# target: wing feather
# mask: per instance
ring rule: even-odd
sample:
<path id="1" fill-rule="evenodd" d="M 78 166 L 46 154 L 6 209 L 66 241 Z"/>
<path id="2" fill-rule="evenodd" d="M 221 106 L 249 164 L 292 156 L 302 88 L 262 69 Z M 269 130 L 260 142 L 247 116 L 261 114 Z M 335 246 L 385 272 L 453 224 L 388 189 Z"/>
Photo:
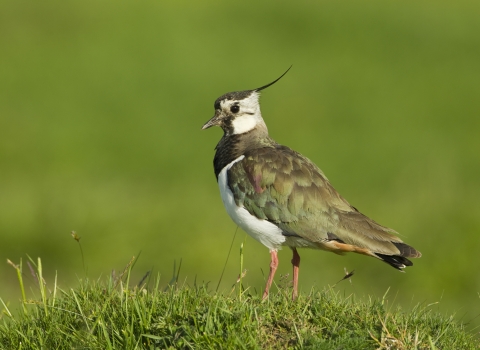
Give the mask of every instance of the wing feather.
<path id="1" fill-rule="evenodd" d="M 242 206 L 258 218 L 270 221 L 280 227 L 286 235 L 295 235 L 311 242 L 321 242 L 329 240 L 329 232 L 338 241 L 383 254 L 396 255 L 401 254 L 399 247 L 402 240 L 394 235 L 395 231 L 379 224 L 364 215 L 352 206 L 335 190 L 321 170 L 307 158 L 285 146 L 277 145 L 273 147 L 258 148 L 247 152 L 244 159 L 234 164 L 228 172 L 228 184 L 233 193 L 237 205 Z"/>

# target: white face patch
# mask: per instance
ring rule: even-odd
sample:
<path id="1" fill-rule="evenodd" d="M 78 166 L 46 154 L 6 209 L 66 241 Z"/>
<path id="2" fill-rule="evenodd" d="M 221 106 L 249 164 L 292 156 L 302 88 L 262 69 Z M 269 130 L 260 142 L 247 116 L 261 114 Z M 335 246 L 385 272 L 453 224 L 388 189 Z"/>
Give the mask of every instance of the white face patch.
<path id="1" fill-rule="evenodd" d="M 252 92 L 249 97 L 239 101 L 240 109 L 241 112 L 246 113 L 250 113 L 261 115 L 260 110 L 259 100 L 260 94 L 256 92 Z"/>
<path id="2" fill-rule="evenodd" d="M 240 134 L 245 133 L 253 129 L 260 124 L 266 126 L 261 115 L 260 107 L 259 102 L 259 93 L 253 91 L 250 96 L 242 100 L 237 101 L 231 100 L 225 100 L 221 102 L 221 106 L 222 110 L 230 112 L 232 105 L 239 105 L 239 111 L 235 115 L 233 121 L 232 119 L 233 134 Z"/>
<path id="3" fill-rule="evenodd" d="M 232 121 L 233 129 L 233 134 L 240 134 L 245 133 L 255 128 L 257 124 L 258 120 L 254 115 L 241 115 L 243 116 L 239 116 Z"/>

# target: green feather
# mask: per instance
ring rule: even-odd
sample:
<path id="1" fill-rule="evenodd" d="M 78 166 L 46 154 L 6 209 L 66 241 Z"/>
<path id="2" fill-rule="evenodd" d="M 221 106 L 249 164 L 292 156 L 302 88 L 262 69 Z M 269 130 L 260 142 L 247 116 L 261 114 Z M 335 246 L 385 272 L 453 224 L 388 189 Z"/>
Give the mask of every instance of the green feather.
<path id="1" fill-rule="evenodd" d="M 298 236 L 312 242 L 318 242 L 328 239 L 328 232 L 335 234 L 343 242 L 361 247 L 373 248 L 378 252 L 382 252 L 386 254 L 398 254 L 398 249 L 390 242 L 402 242 L 397 236 L 393 235 L 394 231 L 379 224 L 360 213 L 336 192 L 320 169 L 307 158 L 288 148 L 280 145 L 272 146 L 257 148 L 247 151 L 244 159 L 234 164 L 228 172 L 228 184 L 233 193 L 237 205 L 242 206 L 257 218 L 267 220 L 279 226 L 284 232 Z"/>

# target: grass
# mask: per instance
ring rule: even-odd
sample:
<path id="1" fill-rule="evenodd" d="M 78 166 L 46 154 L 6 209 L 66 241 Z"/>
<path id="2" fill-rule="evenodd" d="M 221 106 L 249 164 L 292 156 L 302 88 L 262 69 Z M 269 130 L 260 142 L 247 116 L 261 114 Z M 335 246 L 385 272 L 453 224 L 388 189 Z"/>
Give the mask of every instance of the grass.
<path id="1" fill-rule="evenodd" d="M 133 287 L 130 281 L 130 272 L 136 260 L 131 261 L 120 275 L 98 280 L 81 280 L 78 288 L 65 290 L 59 289 L 56 278 L 53 286 L 49 287 L 42 277 L 42 266 L 40 258 L 35 262 L 29 258 L 28 264 L 38 283 L 39 296 L 29 299 L 25 298 L 22 265 L 12 265 L 16 268 L 22 293 L 22 309 L 17 315 L 1 300 L 4 308 L 0 328 L 0 342 L 2 349 L 169 349 L 173 348 L 192 349 L 209 349 L 234 348 L 243 349 L 266 348 L 359 349 L 479 349 L 479 341 L 451 316 L 437 314 L 430 305 L 418 305 L 407 313 L 396 307 L 390 307 L 385 293 L 383 298 L 357 302 L 353 296 L 345 297 L 331 289 L 301 294 L 297 301 L 291 302 L 288 285 L 278 286 L 278 292 L 271 295 L 268 301 L 263 302 L 258 294 L 240 288 L 239 282 L 228 296 L 212 292 L 207 284 L 189 286 L 185 284 L 178 286 L 178 270 L 167 287 L 161 288 L 160 277 L 145 279 Z"/>

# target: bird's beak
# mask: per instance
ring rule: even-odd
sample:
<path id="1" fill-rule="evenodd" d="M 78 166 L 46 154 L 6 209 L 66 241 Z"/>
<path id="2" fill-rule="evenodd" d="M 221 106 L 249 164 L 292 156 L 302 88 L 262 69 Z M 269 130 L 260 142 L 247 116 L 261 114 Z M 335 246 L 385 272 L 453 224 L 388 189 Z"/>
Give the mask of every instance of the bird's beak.
<path id="1" fill-rule="evenodd" d="M 213 126 L 219 125 L 220 123 L 221 115 L 220 110 L 216 110 L 215 113 L 215 114 L 208 122 L 203 125 L 202 130 L 204 130 Z"/>

